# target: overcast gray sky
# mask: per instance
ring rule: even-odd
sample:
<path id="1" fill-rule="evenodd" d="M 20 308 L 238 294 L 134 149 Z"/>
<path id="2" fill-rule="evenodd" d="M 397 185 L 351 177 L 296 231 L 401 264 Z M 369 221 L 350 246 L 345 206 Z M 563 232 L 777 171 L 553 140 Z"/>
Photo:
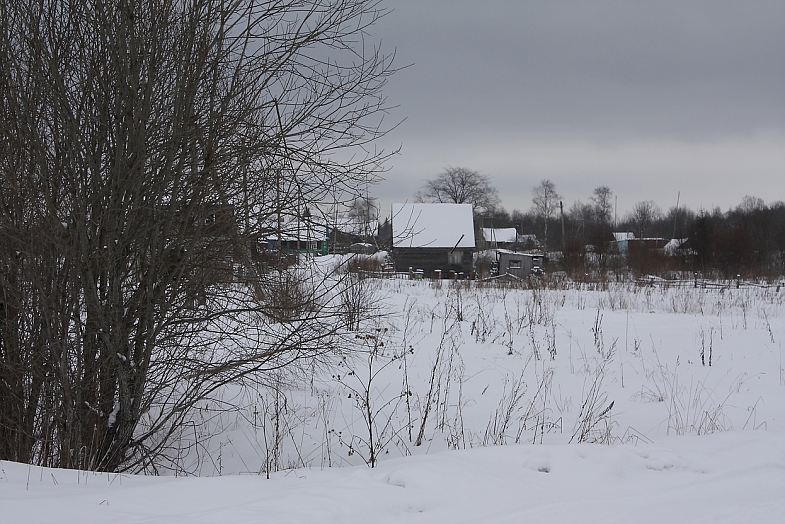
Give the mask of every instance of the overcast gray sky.
<path id="1" fill-rule="evenodd" d="M 407 119 L 383 141 L 385 146 L 403 145 L 401 154 L 392 161 L 384 183 L 375 188 L 387 215 L 390 203 L 410 200 L 423 182 L 448 166 L 467 167 L 491 176 L 507 210 L 531 208 L 531 188 L 544 178 L 552 179 L 568 207 L 576 200 L 587 201 L 593 188 L 608 184 L 617 196 L 620 215 L 641 200 L 653 199 L 665 210 L 679 202 L 691 208 L 735 207 L 745 194 L 762 197 L 766 203 L 785 199 L 785 1 L 643 1 L 597 2 L 484 0 L 388 0 L 383 4 L 393 10 L 373 32 L 387 50 L 396 48 L 398 65 L 413 64 L 393 76 L 386 91 L 390 103 L 400 105 L 391 116 Z"/>

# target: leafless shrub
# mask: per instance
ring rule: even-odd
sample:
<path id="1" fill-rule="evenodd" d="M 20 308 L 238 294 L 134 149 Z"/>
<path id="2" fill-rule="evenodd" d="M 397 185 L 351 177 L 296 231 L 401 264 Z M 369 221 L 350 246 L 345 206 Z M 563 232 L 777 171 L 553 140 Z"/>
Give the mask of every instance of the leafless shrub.
<path id="1" fill-rule="evenodd" d="M 438 418 L 443 421 L 449 395 L 449 382 L 452 366 L 459 343 L 457 336 L 461 326 L 447 314 L 443 319 L 441 338 L 432 363 L 428 384 L 428 391 L 424 398 L 420 398 L 420 426 L 414 446 L 420 446 L 424 440 L 426 427 L 432 409 L 437 409 L 437 415 L 440 411 L 444 416 Z M 448 364 L 445 370 L 445 360 Z"/>
<path id="2" fill-rule="evenodd" d="M 487 253 L 490 253 L 486 251 L 481 253 L 476 259 L 474 264 L 477 277 L 479 280 L 485 279 L 491 276 L 491 271 L 493 264 L 493 258 Z"/>
<path id="3" fill-rule="evenodd" d="M 355 254 L 347 262 L 347 270 L 352 273 L 358 273 L 362 272 L 369 273 L 380 273 L 384 266 L 384 261 L 377 256 L 367 256 L 369 255 Z"/>
<path id="4" fill-rule="evenodd" d="M 343 288 L 340 292 L 340 312 L 348 331 L 359 331 L 363 322 L 382 316 L 384 311 L 378 291 L 378 287 L 373 280 L 361 279 L 351 276 L 346 280 Z"/>
<path id="5" fill-rule="evenodd" d="M 602 361 L 610 361 L 614 354 L 618 341 L 616 338 L 609 347 L 606 347 L 602 329 L 602 321 L 603 317 L 598 309 L 597 313 L 592 331 L 594 338 L 594 344 Z"/>
<path id="6" fill-rule="evenodd" d="M 492 306 L 489 302 L 485 293 L 476 292 L 473 294 L 475 317 L 471 322 L 470 334 L 474 337 L 476 342 L 480 342 L 485 343 L 489 337 L 493 334 L 495 326 L 494 320 L 492 317 Z"/>
<path id="7" fill-rule="evenodd" d="M 262 465 L 259 472 L 265 474 L 268 479 L 270 474 L 283 468 L 283 447 L 287 415 L 289 408 L 286 396 L 278 386 L 268 389 L 269 394 L 259 394 L 258 403 L 254 405 L 253 420 L 253 430 L 260 429 L 264 453 Z"/>
<path id="8" fill-rule="evenodd" d="M 607 403 L 607 394 L 601 390 L 605 371 L 604 365 L 599 365 L 596 371 L 589 389 L 585 396 L 569 442 L 575 441 L 579 443 L 589 442 L 609 444 L 613 441 L 611 433 L 613 425 L 611 418 L 611 411 L 615 402 Z"/>
<path id="9" fill-rule="evenodd" d="M 260 304 L 262 313 L 277 322 L 289 322 L 302 318 L 319 310 L 319 300 L 323 298 L 311 284 L 308 278 L 301 272 L 294 269 L 282 271 L 274 271 L 265 276 L 261 284 L 256 286 L 256 297 Z"/>
<path id="10" fill-rule="evenodd" d="M 234 266 L 246 268 L 243 280 L 260 283 L 264 268 L 253 263 L 258 239 L 276 238 L 280 249 L 283 218 L 304 219 L 304 206 L 346 200 L 376 178 L 388 154 L 366 146 L 384 133 L 381 121 L 386 109 L 382 88 L 393 70 L 390 59 L 367 41 L 369 28 L 383 13 L 375 0 L 287 0 L 272 3 L 209 1 L 104 2 L 44 0 L 40 2 L 4 2 L 0 9 L 0 247 L 4 255 L 0 261 L 0 459 L 93 470 L 147 469 L 170 444 L 195 407 L 227 384 L 330 352 L 335 328 L 326 320 L 336 312 L 281 271 L 259 295 L 232 284 Z"/>
<path id="11" fill-rule="evenodd" d="M 672 373 L 665 367 L 660 368 L 662 379 L 668 389 L 667 407 L 668 411 L 668 421 L 667 434 L 673 432 L 678 435 L 693 433 L 698 435 L 707 434 L 728 430 L 732 428 L 730 420 L 725 414 L 725 406 L 733 393 L 732 389 L 723 399 L 718 399 L 713 390 L 709 389 L 701 382 L 684 386 L 679 381 L 678 364 Z"/>
<path id="12" fill-rule="evenodd" d="M 536 443 L 539 434 L 541 444 L 543 442 L 544 434 L 559 430 L 560 433 L 563 429 L 563 420 L 561 416 L 554 420 L 551 415 L 551 409 L 549 405 L 551 398 L 552 385 L 554 373 L 552 369 L 544 369 L 537 386 L 537 389 L 529 402 L 529 406 L 524 417 L 522 419 L 516 439 L 516 443 L 520 442 L 524 430 L 529 429 L 533 430 L 532 443 Z"/>
<path id="13" fill-rule="evenodd" d="M 386 347 L 388 328 L 376 328 L 373 333 L 359 334 L 355 337 L 362 347 L 356 354 L 356 358 L 347 364 L 348 371 L 344 374 L 335 377 L 349 392 L 349 396 L 352 400 L 363 421 L 364 434 L 352 433 L 348 442 L 343 442 L 348 448 L 350 455 L 356 454 L 371 468 L 375 467 L 380 456 L 405 428 L 397 423 L 398 407 L 411 392 L 405 390 L 386 399 L 382 388 L 381 391 L 376 380 L 380 373 L 395 364 L 400 357 L 393 349 Z"/>
<path id="14" fill-rule="evenodd" d="M 518 378 L 514 378 L 511 382 L 507 376 L 505 379 L 503 393 L 496 410 L 491 416 L 487 426 L 483 440 L 483 445 L 504 445 L 509 437 L 508 432 L 516 418 L 516 414 L 523 408 L 523 399 L 527 390 L 526 384 L 522 374 Z"/>
<path id="15" fill-rule="evenodd" d="M 588 391 L 585 393 L 579 414 L 576 420 L 570 442 L 576 441 L 580 443 L 587 442 L 594 442 L 607 444 L 613 442 L 611 433 L 613 426 L 611 411 L 615 402 L 607 403 L 607 394 L 603 389 L 603 382 L 605 377 L 607 365 L 612 361 L 616 344 L 615 340 L 610 348 L 606 349 L 602 338 L 601 323 L 602 318 L 598 311 L 593 330 L 595 345 L 600 356 L 595 359 L 595 366 Z"/>

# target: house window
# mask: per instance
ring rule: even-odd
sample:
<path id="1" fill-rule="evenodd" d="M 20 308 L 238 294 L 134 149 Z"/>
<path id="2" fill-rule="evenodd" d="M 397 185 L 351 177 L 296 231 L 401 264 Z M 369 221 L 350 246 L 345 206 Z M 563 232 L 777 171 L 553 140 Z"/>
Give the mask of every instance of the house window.
<path id="1" fill-rule="evenodd" d="M 510 260 L 508 266 L 509 269 L 520 269 L 521 267 L 521 260 Z"/>
<path id="2" fill-rule="evenodd" d="M 458 250 L 453 250 L 455 251 L 448 252 L 448 265 L 461 265 L 462 263 L 463 252 Z"/>

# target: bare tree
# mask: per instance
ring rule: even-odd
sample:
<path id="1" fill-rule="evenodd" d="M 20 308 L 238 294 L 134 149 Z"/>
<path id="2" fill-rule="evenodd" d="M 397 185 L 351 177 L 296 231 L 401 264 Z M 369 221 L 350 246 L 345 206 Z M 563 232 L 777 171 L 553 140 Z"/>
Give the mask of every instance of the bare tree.
<path id="1" fill-rule="evenodd" d="M 543 219 L 544 225 L 544 238 L 543 242 L 546 247 L 548 244 L 548 221 L 552 218 L 558 207 L 559 202 L 563 197 L 556 192 L 554 183 L 547 179 L 545 179 L 532 189 L 534 212 Z"/>
<path id="2" fill-rule="evenodd" d="M 374 197 L 359 197 L 354 199 L 352 203 L 349 206 L 348 215 L 351 217 L 361 218 L 368 221 L 374 220 L 378 219 L 379 211 L 378 199 Z"/>
<path id="3" fill-rule="evenodd" d="M 348 207 L 348 216 L 356 220 L 361 228 L 361 234 L 364 239 L 368 240 L 376 235 L 378 227 L 377 223 L 379 215 L 379 207 L 377 198 L 368 196 L 362 196 L 354 199 Z"/>
<path id="4" fill-rule="evenodd" d="M 693 224 L 696 217 L 695 212 L 683 206 L 672 206 L 665 215 L 664 219 L 670 226 L 666 234 L 673 235 L 672 238 L 683 238 L 688 235 L 688 232 L 692 230 Z"/>
<path id="5" fill-rule="evenodd" d="M 610 226 L 613 213 L 613 203 L 612 201 L 613 193 L 608 186 L 601 186 L 594 189 L 591 199 L 594 205 L 594 213 L 597 223 L 603 226 Z"/>
<path id="6" fill-rule="evenodd" d="M 575 223 L 577 228 L 585 228 L 585 223 L 593 220 L 593 210 L 591 204 L 586 204 L 580 201 L 574 201 L 568 212 L 568 214 L 570 221 Z"/>
<path id="7" fill-rule="evenodd" d="M 745 195 L 742 199 L 741 203 L 737 208 L 738 211 L 749 214 L 766 209 L 765 201 L 761 198 L 748 195 Z"/>
<path id="8" fill-rule="evenodd" d="M 374 0 L 285 0 L 276 2 L 151 0 L 147 2 L 39 1 L 8 0 L 0 5 L 0 384 L 0 458 L 50 466 L 108 470 L 154 467 L 156 457 L 167 450 L 191 409 L 227 382 L 248 378 L 264 381 L 264 371 L 322 358 L 336 333 L 330 291 L 319 277 L 264 278 L 254 257 L 256 238 L 274 235 L 284 215 L 355 193 L 375 178 L 388 153 L 364 153 L 367 144 L 383 133 L 382 118 L 387 109 L 381 90 L 392 71 L 391 58 L 365 42 L 369 29 L 384 13 Z M 238 261 L 250 272 L 247 286 L 227 286 Z"/>
<path id="9" fill-rule="evenodd" d="M 449 167 L 434 179 L 426 181 L 423 190 L 415 195 L 415 201 L 422 202 L 472 204 L 476 213 L 492 212 L 500 202 L 497 190 L 492 186 L 490 177 L 469 169 L 461 167 Z"/>
<path id="10" fill-rule="evenodd" d="M 639 237 L 643 238 L 648 228 L 656 221 L 662 218 L 662 210 L 656 203 L 651 200 L 647 200 L 636 203 L 628 219 L 635 225 Z"/>

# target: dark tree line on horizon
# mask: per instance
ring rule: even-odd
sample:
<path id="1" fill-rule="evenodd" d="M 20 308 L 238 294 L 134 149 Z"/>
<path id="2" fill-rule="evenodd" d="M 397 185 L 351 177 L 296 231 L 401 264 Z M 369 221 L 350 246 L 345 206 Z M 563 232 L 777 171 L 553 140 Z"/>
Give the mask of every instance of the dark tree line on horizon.
<path id="1" fill-rule="evenodd" d="M 586 202 L 578 201 L 567 207 L 553 182 L 544 179 L 532 189 L 532 208 L 527 211 L 514 210 L 509 212 L 499 205 L 498 193 L 490 183 L 490 177 L 464 168 L 447 168 L 444 173 L 426 183 L 425 199 L 418 193 L 418 200 L 463 203 L 462 193 L 449 191 L 449 184 L 444 184 L 441 192 L 437 194 L 432 189 L 446 180 L 449 174 L 459 172 L 481 191 L 472 197 L 483 204 L 476 213 L 477 228 L 515 228 L 519 234 L 535 234 L 545 250 L 564 252 L 563 269 L 574 273 L 586 271 L 588 265 L 605 269 L 619 269 L 620 263 L 613 251 L 614 232 L 632 232 L 637 239 L 684 240 L 672 257 L 664 258 L 663 253 L 649 247 L 663 242 L 639 242 L 640 247 L 628 256 L 626 261 L 631 269 L 652 272 L 671 270 L 718 274 L 728 279 L 737 275 L 760 276 L 782 275 L 785 270 L 785 202 L 779 201 L 766 205 L 760 197 L 744 196 L 739 205 L 724 212 L 719 208 L 694 210 L 678 205 L 664 211 L 652 200 L 638 201 L 629 212 L 620 217 L 615 217 L 613 192 L 609 186 L 597 186 Z"/>
<path id="2" fill-rule="evenodd" d="M 562 237 L 562 217 L 558 211 L 546 221 L 533 209 L 527 212 L 516 210 L 509 213 L 500 207 L 479 217 L 485 227 L 514 227 L 520 234 L 535 234 L 548 250 L 563 250 L 566 257 L 581 261 L 588 250 L 602 256 L 606 253 L 614 239 L 613 232 L 630 232 L 640 239 L 676 239 L 685 241 L 674 260 L 658 264 L 663 268 L 704 273 L 719 272 L 723 277 L 730 278 L 740 274 L 754 276 L 781 275 L 785 270 L 785 202 L 779 201 L 767 205 L 759 198 L 745 196 L 737 207 L 724 211 L 717 207 L 695 211 L 685 207 L 673 207 L 663 213 L 652 201 L 643 201 L 636 204 L 632 211 L 617 219 L 615 223 L 597 210 L 597 204 L 577 202 L 564 210 L 564 233 Z M 646 255 L 651 259 L 659 255 L 653 252 Z"/>

